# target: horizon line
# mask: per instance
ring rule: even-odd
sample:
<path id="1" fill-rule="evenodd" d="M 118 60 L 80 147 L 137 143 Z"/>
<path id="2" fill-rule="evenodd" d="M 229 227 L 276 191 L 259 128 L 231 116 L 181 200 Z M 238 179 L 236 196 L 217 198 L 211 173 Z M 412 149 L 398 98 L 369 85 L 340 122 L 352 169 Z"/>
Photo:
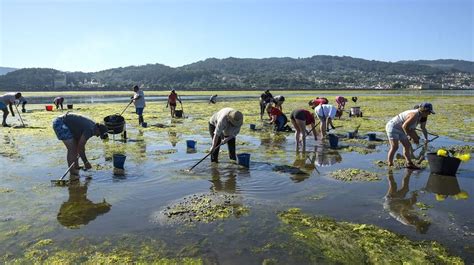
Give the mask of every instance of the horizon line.
<path id="1" fill-rule="evenodd" d="M 62 70 L 57 68 L 49 67 L 24 67 L 0 66 L 0 67 L 5 68 L 11 68 L 16 70 L 25 69 L 33 69 L 37 68 L 42 69 L 51 69 L 63 72 L 76 72 L 91 73 L 110 70 L 111 69 L 133 67 L 137 67 L 149 65 L 155 65 L 157 64 L 172 68 L 174 69 L 186 66 L 192 64 L 204 61 L 211 59 L 223 60 L 232 58 L 235 59 L 243 59 L 241 60 L 250 59 L 260 60 L 269 59 L 279 59 L 286 58 L 298 60 L 299 59 L 307 59 L 318 56 L 339 57 L 348 57 L 354 59 L 360 59 L 368 61 L 373 61 L 389 63 L 398 63 L 402 61 L 429 61 L 446 60 L 463 61 L 467 62 L 474 63 L 474 61 L 463 59 L 442 58 L 434 59 L 406 59 L 395 61 L 385 61 L 381 60 L 367 59 L 359 57 L 354 57 L 347 55 L 328 55 L 320 54 L 318 55 L 314 55 L 307 57 L 296 57 L 298 58 L 288 56 L 276 57 L 264 57 L 260 58 L 244 57 L 235 57 L 231 56 L 223 58 L 211 57 L 186 64 L 178 66 L 171 66 L 161 63 L 156 62 L 154 63 L 137 64 L 133 64 L 125 66 L 120 66 L 112 67 L 100 70 L 91 71 L 75 70 Z"/>

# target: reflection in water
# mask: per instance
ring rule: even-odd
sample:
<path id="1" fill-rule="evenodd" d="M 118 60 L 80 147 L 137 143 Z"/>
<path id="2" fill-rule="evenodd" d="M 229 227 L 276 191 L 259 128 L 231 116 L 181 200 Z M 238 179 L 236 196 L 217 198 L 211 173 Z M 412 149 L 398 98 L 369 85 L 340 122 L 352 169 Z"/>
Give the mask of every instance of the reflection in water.
<path id="1" fill-rule="evenodd" d="M 168 130 L 168 134 L 169 140 L 170 142 L 173 147 L 176 147 L 176 145 L 179 141 L 179 139 L 176 132 L 170 130 L 169 132 Z"/>
<path id="2" fill-rule="evenodd" d="M 211 169 L 212 183 L 211 190 L 216 192 L 220 191 L 224 191 L 230 193 L 236 193 L 236 176 L 237 176 L 235 168 L 219 169 L 217 165 L 212 165 Z M 225 179 L 224 181 L 222 180 Z"/>
<path id="3" fill-rule="evenodd" d="M 63 202 L 59 210 L 57 217 L 58 222 L 62 225 L 68 228 L 77 228 L 81 225 L 87 225 L 90 221 L 94 220 L 98 216 L 106 213 L 111 210 L 111 205 L 105 201 L 98 203 L 94 203 L 87 198 L 88 180 L 82 185 L 80 181 L 70 182 L 68 189 L 69 191 L 69 197 L 68 201 Z"/>
<path id="4" fill-rule="evenodd" d="M 444 201 L 448 196 L 452 196 L 456 200 L 462 199 L 463 200 L 468 199 L 469 196 L 467 192 L 461 190 L 456 176 L 449 176 L 439 175 L 431 173 L 426 184 L 425 190 L 434 194 L 435 194 L 437 201 Z"/>
<path id="5" fill-rule="evenodd" d="M 267 147 L 269 148 L 284 149 L 286 145 L 286 134 L 284 133 L 267 131 L 263 131 L 258 134 L 260 141 L 261 146 Z"/>
<path id="6" fill-rule="evenodd" d="M 293 166 L 300 168 L 303 168 L 309 170 L 314 170 L 315 168 L 316 153 L 314 152 L 308 152 L 310 153 L 305 152 L 301 152 L 297 151 L 296 153 L 295 160 L 293 164 Z"/>
<path id="7" fill-rule="evenodd" d="M 316 165 L 321 167 L 325 166 L 329 166 L 334 164 L 339 163 L 342 161 L 342 157 L 337 150 L 329 149 L 325 148 L 321 146 L 315 146 L 315 151 L 314 151 L 316 159 Z"/>
<path id="8" fill-rule="evenodd" d="M 392 169 L 388 171 L 388 181 L 389 185 L 387 193 L 385 197 L 384 208 L 386 210 L 388 210 L 391 216 L 401 223 L 407 226 L 414 226 L 417 232 L 424 234 L 427 232 L 429 227 L 431 223 L 421 217 L 421 214 L 417 212 L 414 208 L 414 206 L 417 201 L 417 196 L 418 196 L 416 192 L 412 192 L 410 198 L 405 198 L 409 191 L 409 184 L 412 170 L 406 169 L 405 174 L 402 180 L 402 187 L 398 190 L 397 183 L 394 178 Z"/>
<path id="9" fill-rule="evenodd" d="M 137 164 L 143 164 L 147 159 L 147 146 L 145 138 L 143 135 L 143 131 L 141 130 L 139 130 L 137 135 L 137 139 L 135 143 L 137 148 L 136 160 Z"/>

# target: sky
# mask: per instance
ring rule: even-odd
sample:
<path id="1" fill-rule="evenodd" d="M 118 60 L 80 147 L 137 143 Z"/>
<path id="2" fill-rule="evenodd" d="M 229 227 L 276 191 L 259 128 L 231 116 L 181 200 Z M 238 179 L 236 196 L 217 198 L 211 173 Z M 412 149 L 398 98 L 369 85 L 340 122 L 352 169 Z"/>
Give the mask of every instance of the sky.
<path id="1" fill-rule="evenodd" d="M 17 68 L 34 67 L 52 68 L 64 71 L 83 71 L 88 72 L 120 67 L 158 63 L 176 67 L 211 58 L 255 58 L 284 57 L 303 58 L 318 55 L 348 56 L 372 60 L 389 61 L 427 59 L 449 59 L 474 60 L 473 20 L 474 0 L 269 0 L 63 0 L 0 0 L 0 66 Z"/>

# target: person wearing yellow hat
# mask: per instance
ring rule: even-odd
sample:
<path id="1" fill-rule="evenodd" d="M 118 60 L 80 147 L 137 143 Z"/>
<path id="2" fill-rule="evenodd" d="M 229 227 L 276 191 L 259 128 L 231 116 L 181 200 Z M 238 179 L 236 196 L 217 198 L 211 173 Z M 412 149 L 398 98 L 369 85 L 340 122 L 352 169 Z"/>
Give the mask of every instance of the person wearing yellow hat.
<path id="1" fill-rule="evenodd" d="M 387 158 L 387 162 L 389 166 L 393 166 L 393 160 L 396 152 L 399 146 L 399 142 L 401 142 L 403 146 L 403 152 L 407 168 L 414 169 L 420 169 L 411 161 L 411 149 L 410 138 L 415 144 L 419 144 L 419 137 L 416 132 L 416 128 L 424 118 L 431 114 L 435 114 L 432 104 L 426 102 L 419 105 L 417 109 L 409 110 L 403 112 L 394 117 L 387 123 L 385 127 L 389 141 L 390 147 Z"/>
<path id="2" fill-rule="evenodd" d="M 238 134 L 243 123 L 243 114 L 239 111 L 232 108 L 224 108 L 213 114 L 209 121 L 209 130 L 212 140 L 212 146 L 210 150 L 212 152 L 211 157 L 211 161 L 217 163 L 218 161 L 219 150 L 220 144 L 224 144 L 227 143 L 229 152 L 229 158 L 232 160 L 236 160 L 235 139 Z"/>

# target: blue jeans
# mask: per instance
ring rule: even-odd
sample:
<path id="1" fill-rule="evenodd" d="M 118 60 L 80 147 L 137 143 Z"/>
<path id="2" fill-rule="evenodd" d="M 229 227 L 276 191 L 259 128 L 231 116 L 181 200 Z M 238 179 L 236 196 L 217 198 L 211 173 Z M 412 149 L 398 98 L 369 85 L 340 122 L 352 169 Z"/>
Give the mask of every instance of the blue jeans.
<path id="1" fill-rule="evenodd" d="M 275 126 L 277 131 L 283 131 L 284 128 L 286 123 L 287 123 L 287 118 L 283 115 L 281 115 L 277 117 Z"/>
<path id="2" fill-rule="evenodd" d="M 136 108 L 136 114 L 140 116 L 144 114 L 143 113 L 144 108 Z"/>

